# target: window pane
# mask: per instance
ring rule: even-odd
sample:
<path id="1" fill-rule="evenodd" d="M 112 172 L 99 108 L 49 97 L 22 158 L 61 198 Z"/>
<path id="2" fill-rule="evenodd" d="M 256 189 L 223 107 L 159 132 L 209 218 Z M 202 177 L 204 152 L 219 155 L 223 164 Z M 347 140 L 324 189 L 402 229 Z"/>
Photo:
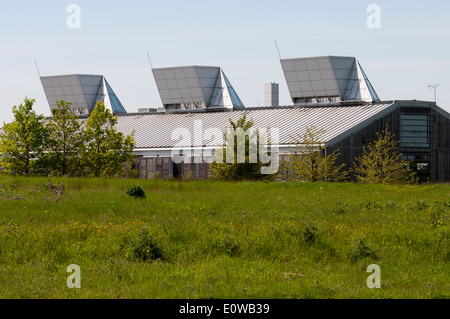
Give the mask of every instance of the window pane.
<path id="1" fill-rule="evenodd" d="M 401 140 L 401 142 L 420 143 L 428 143 L 428 138 L 424 138 L 408 137 L 402 137 Z"/>
<path id="2" fill-rule="evenodd" d="M 413 132 L 417 131 L 421 131 L 425 132 L 429 130 L 428 126 L 402 126 L 402 130 L 403 132 L 407 131 L 411 131 Z"/>
<path id="3" fill-rule="evenodd" d="M 430 164 L 428 163 L 417 163 L 417 170 L 420 171 L 430 171 Z"/>
<path id="4" fill-rule="evenodd" d="M 408 132 L 403 132 L 401 133 L 401 137 L 428 137 L 428 132 L 414 132 L 410 131 Z"/>
<path id="5" fill-rule="evenodd" d="M 405 120 L 428 120 L 428 115 L 402 115 L 401 118 Z"/>
<path id="6" fill-rule="evenodd" d="M 429 115 L 421 114 L 402 114 L 400 124 L 401 124 L 400 135 L 400 147 L 423 148 L 430 148 L 430 128 Z"/>
<path id="7" fill-rule="evenodd" d="M 401 121 L 402 125 L 411 125 L 428 126 L 428 121 L 426 120 L 403 120 Z"/>
<path id="8" fill-rule="evenodd" d="M 416 148 L 426 148 L 430 147 L 430 144 L 426 143 L 401 143 L 401 147 Z"/>

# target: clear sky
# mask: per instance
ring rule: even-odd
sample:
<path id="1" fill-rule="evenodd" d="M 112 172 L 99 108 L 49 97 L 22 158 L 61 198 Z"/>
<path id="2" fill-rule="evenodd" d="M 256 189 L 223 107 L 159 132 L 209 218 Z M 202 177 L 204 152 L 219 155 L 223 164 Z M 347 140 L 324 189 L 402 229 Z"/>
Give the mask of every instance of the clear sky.
<path id="1" fill-rule="evenodd" d="M 20 104 L 26 96 L 36 99 L 35 109 L 40 114 L 49 115 L 50 111 L 35 65 L 36 60 L 42 75 L 74 74 L 101 74 L 106 77 L 128 112 L 135 112 L 141 107 L 160 107 L 161 103 L 146 53 L 148 49 L 154 67 L 193 65 L 221 66 L 246 107 L 264 105 L 264 83 L 275 82 L 280 83 L 280 104 L 287 105 L 291 103 L 275 44 L 277 40 L 282 58 L 334 55 L 355 56 L 360 62 L 378 94 L 382 100 L 403 99 L 434 100 L 432 92 L 427 86 L 431 84 L 443 84 L 437 90 L 437 103 L 450 113 L 450 0 L 409 1 L 353 0 L 334 1 L 240 0 L 214 1 L 194 0 L 174 1 L 54 0 L 26 1 L 0 1 L 0 125 L 12 120 L 11 106 Z M 80 7 L 80 28 L 68 28 L 67 21 L 71 13 L 66 10 L 71 3 Z M 380 28 L 369 28 L 366 21 L 374 12 L 366 12 L 369 4 L 377 4 L 381 10 L 379 16 Z"/>

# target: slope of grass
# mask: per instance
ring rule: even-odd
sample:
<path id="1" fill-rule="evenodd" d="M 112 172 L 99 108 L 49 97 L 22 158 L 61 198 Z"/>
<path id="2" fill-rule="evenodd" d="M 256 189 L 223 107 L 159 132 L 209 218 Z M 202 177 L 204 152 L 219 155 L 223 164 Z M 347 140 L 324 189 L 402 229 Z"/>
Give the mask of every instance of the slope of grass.
<path id="1" fill-rule="evenodd" d="M 226 183 L 211 181 L 180 182 L 176 181 L 138 180 L 0 177 L 0 298 L 448 298 L 450 294 L 450 232 L 449 228 L 450 185 L 419 185 L 413 186 L 322 183 Z M 366 284 L 368 266 L 375 263 L 380 266 L 382 289 L 369 289 Z M 81 268 L 81 289 L 67 288 L 67 267 L 75 263 Z M 125 195 L 130 186 L 142 186 L 147 196 L 141 201 Z"/>

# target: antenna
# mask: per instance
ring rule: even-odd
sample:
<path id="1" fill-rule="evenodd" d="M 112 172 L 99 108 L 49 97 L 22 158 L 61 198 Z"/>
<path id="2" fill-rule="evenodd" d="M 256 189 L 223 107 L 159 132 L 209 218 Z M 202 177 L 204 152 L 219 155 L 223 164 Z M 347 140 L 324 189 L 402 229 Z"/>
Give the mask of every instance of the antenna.
<path id="1" fill-rule="evenodd" d="M 433 89 L 434 89 L 434 100 L 435 104 L 437 102 L 436 95 L 436 91 L 437 87 L 442 86 L 442 84 L 429 84 L 428 87 L 430 90 Z"/>
<path id="2" fill-rule="evenodd" d="M 40 78 L 41 76 L 41 74 L 37 63 L 35 59 L 34 61 L 39 75 Z"/>
<path id="3" fill-rule="evenodd" d="M 275 43 L 277 50 L 280 61 L 281 59 L 281 57 L 278 45 L 276 40 L 275 39 Z"/>
<path id="4" fill-rule="evenodd" d="M 148 51 L 147 49 L 147 54 L 151 68 L 153 69 L 153 67 L 152 62 Z"/>

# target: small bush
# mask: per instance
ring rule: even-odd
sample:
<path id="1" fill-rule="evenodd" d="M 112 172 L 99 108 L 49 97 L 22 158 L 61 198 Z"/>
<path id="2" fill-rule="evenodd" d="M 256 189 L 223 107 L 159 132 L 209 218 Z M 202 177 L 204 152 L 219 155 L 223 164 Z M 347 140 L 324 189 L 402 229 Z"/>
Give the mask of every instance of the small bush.
<path id="1" fill-rule="evenodd" d="M 308 246 L 314 244 L 316 240 L 318 235 L 317 232 L 317 228 L 314 226 L 307 226 L 304 230 L 302 234 L 303 240 Z"/>
<path id="2" fill-rule="evenodd" d="M 370 258 L 374 260 L 378 259 L 378 257 L 371 247 L 368 246 L 363 239 L 360 238 L 357 242 L 354 248 L 350 253 L 349 255 L 349 259 L 353 262 L 355 262 L 361 259 L 368 258 Z"/>
<path id="3" fill-rule="evenodd" d="M 231 257 L 236 257 L 240 256 L 241 252 L 239 244 L 237 243 L 235 238 L 234 237 L 227 234 L 222 238 L 218 241 L 217 245 L 220 250 Z"/>
<path id="4" fill-rule="evenodd" d="M 333 212 L 336 214 L 340 214 L 351 213 L 352 211 L 352 205 L 349 203 L 347 203 L 339 201 L 335 203 L 337 204 L 336 205 L 333 209 Z"/>
<path id="5" fill-rule="evenodd" d="M 53 194 L 56 195 L 60 196 L 65 194 L 65 186 L 62 182 L 61 184 L 58 182 L 55 184 L 48 180 L 46 184 L 44 185 L 45 189 L 46 189 Z"/>
<path id="6" fill-rule="evenodd" d="M 135 238 L 131 240 L 130 245 L 133 257 L 140 261 L 149 261 L 159 259 L 163 259 L 163 249 L 150 234 L 148 229 L 144 227 L 138 233 Z"/>
<path id="7" fill-rule="evenodd" d="M 152 174 L 151 178 L 152 180 L 156 180 L 160 178 L 160 172 L 156 171 L 156 172 Z"/>
<path id="8" fill-rule="evenodd" d="M 133 186 L 129 188 L 128 189 L 126 193 L 128 195 L 135 198 L 142 199 L 146 197 L 144 190 L 139 186 Z"/>

